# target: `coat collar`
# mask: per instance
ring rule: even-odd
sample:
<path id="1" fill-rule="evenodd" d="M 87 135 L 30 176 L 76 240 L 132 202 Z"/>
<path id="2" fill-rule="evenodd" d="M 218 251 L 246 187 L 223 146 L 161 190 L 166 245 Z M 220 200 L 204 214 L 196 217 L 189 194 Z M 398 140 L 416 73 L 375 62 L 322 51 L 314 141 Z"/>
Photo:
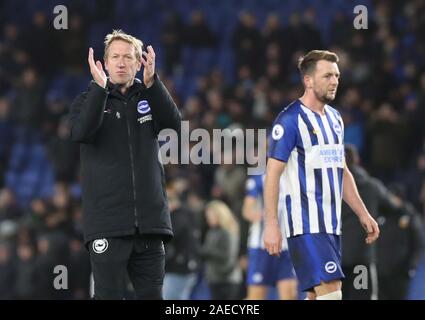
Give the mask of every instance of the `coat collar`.
<path id="1" fill-rule="evenodd" d="M 107 85 L 106 87 L 108 91 L 108 93 L 120 99 L 127 99 L 129 98 L 140 91 L 146 89 L 146 87 L 142 81 L 140 79 L 136 78 L 135 77 L 134 82 L 125 95 L 122 94 L 119 89 L 120 87 L 119 85 L 111 83 L 109 77 L 107 80 Z"/>

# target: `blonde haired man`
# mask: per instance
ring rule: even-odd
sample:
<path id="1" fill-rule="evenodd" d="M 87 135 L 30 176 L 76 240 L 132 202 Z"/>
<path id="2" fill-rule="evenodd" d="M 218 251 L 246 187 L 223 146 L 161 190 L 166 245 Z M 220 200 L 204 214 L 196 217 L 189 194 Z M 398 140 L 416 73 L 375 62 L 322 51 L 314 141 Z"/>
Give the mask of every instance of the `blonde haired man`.
<path id="1" fill-rule="evenodd" d="M 94 280 L 94 298 L 99 299 L 122 299 L 124 295 L 126 274 L 128 273 L 138 299 L 162 299 L 162 288 L 165 260 L 163 242 L 171 239 L 173 235 L 164 187 L 165 183 L 164 171 L 162 165 L 158 160 L 158 147 L 157 135 L 162 128 L 171 128 L 178 131 L 180 127 L 180 114 L 173 100 L 155 72 L 155 52 L 150 45 L 144 53 L 142 41 L 117 29 L 105 37 L 104 70 L 101 61 L 95 62 L 93 48 L 89 49 L 88 62 L 93 79 L 87 91 L 79 95 L 72 104 L 70 114 L 72 140 L 80 143 L 82 187 L 83 223 L 85 243 L 89 248 Z M 136 79 L 136 75 L 143 67 L 143 80 Z"/>

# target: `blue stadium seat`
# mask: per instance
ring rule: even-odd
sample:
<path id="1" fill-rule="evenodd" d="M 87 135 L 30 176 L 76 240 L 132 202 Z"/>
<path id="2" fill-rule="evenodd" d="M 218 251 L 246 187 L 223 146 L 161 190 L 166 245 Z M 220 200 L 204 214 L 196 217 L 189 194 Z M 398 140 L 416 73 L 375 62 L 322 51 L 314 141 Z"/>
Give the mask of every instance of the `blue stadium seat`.
<path id="1" fill-rule="evenodd" d="M 16 143 L 11 153 L 10 166 L 5 176 L 5 184 L 15 192 L 19 205 L 23 207 L 27 207 L 33 198 L 51 196 L 52 194 L 54 182 L 53 170 L 47 156 L 45 146 L 39 142 L 28 144 Z"/>

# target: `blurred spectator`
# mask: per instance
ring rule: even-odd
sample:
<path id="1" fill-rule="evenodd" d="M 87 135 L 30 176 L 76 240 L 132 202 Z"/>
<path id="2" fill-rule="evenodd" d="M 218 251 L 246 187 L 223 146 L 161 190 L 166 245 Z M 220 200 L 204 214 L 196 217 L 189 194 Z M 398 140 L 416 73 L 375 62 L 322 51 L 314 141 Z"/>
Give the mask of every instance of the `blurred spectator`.
<path id="1" fill-rule="evenodd" d="M 316 12 L 313 8 L 308 8 L 303 11 L 303 21 L 300 28 L 298 32 L 298 36 L 299 45 L 298 49 L 302 49 L 306 52 L 316 49 L 323 49 L 322 38 L 321 34 L 317 27 L 316 22 Z"/>
<path id="2" fill-rule="evenodd" d="M 425 159 L 425 148 L 424 151 L 419 155 L 411 168 L 406 172 L 405 176 L 406 190 L 406 194 L 407 200 L 415 206 L 416 210 L 422 213 L 422 218 L 425 223 Z"/>
<path id="3" fill-rule="evenodd" d="M 49 156 L 53 166 L 56 180 L 67 183 L 74 181 L 76 176 L 79 157 L 79 146 L 73 143 L 69 137 L 70 128 L 69 127 L 69 123 L 66 118 L 62 118 L 57 129 L 57 134 L 50 139 L 49 146 Z"/>
<path id="4" fill-rule="evenodd" d="M 12 115 L 16 122 L 28 128 L 39 129 L 44 113 L 44 94 L 41 80 L 39 75 L 34 68 L 28 68 L 23 71 L 22 80 L 18 85 L 16 92 L 16 98 L 13 104 Z"/>
<path id="5" fill-rule="evenodd" d="M 274 44 L 280 47 L 285 42 L 282 42 L 283 38 L 282 30 L 280 26 L 280 21 L 279 17 L 276 13 L 272 13 L 268 15 L 262 32 L 262 36 L 264 40 L 265 44 L 265 46 L 268 44 Z"/>
<path id="6" fill-rule="evenodd" d="M 344 122 L 344 139 L 345 143 L 349 143 L 354 145 L 362 155 L 365 142 L 364 125 L 364 115 L 360 107 L 361 103 L 361 96 L 359 90 L 355 87 L 348 87 L 345 92 L 342 98 L 341 105 L 341 112 Z"/>
<path id="7" fill-rule="evenodd" d="M 396 196 L 398 201 L 403 204 L 399 215 L 390 215 L 380 216 L 377 220 L 380 226 L 381 234 L 377 242 L 378 279 L 379 287 L 378 295 L 380 300 L 402 300 L 407 298 L 407 291 L 412 277 L 414 276 L 415 270 L 424 254 L 425 242 L 421 219 L 411 204 L 405 201 L 405 193 L 404 188 L 400 185 L 396 184 L 392 186 L 391 190 Z"/>
<path id="8" fill-rule="evenodd" d="M 258 76 L 258 72 L 260 71 L 258 62 L 262 60 L 261 56 L 262 52 L 261 43 L 261 35 L 256 26 L 256 18 L 253 14 L 246 12 L 241 12 L 239 19 L 239 23 L 233 35 L 233 46 L 235 50 L 235 54 L 236 68 L 238 69 L 242 66 L 248 66 L 252 71 L 255 76 Z"/>
<path id="9" fill-rule="evenodd" d="M 342 47 L 347 47 L 350 42 L 351 34 L 353 30 L 351 23 L 346 15 L 343 12 L 339 11 L 334 14 L 331 30 L 332 43 Z"/>
<path id="10" fill-rule="evenodd" d="M 35 259 L 36 273 L 36 277 L 37 299 L 48 299 L 50 300 L 65 299 L 70 297 L 70 290 L 58 290 L 53 286 L 55 277 L 58 276 L 54 272 L 56 266 L 61 265 L 67 267 L 69 266 L 69 253 L 66 235 L 57 231 L 41 234 L 37 240 L 37 248 L 38 254 Z"/>
<path id="11" fill-rule="evenodd" d="M 38 198 L 34 198 L 31 202 L 28 209 L 27 209 L 23 218 L 23 221 L 27 222 L 34 229 L 40 232 L 45 230 L 45 226 L 44 221 L 50 209 L 51 205 L 45 200 Z"/>
<path id="12" fill-rule="evenodd" d="M 300 37 L 301 19 L 299 13 L 293 11 L 289 17 L 287 26 L 283 28 L 282 48 L 282 53 L 286 61 L 290 60 L 293 56 L 296 51 L 302 46 L 300 42 L 302 41 Z"/>
<path id="13" fill-rule="evenodd" d="M 165 71 L 167 74 L 171 74 L 175 71 L 176 67 L 180 65 L 181 61 L 181 50 L 183 39 L 183 25 L 180 16 L 174 12 L 167 15 L 163 27 L 161 39 L 165 55 L 164 59 L 165 67 Z"/>
<path id="14" fill-rule="evenodd" d="M 54 193 L 51 200 L 49 209 L 45 217 L 44 222 L 47 231 L 60 231 L 68 233 L 70 230 L 69 221 L 69 217 L 71 214 L 72 206 L 70 198 L 70 194 L 69 187 L 66 183 L 56 182 L 54 189 Z"/>
<path id="15" fill-rule="evenodd" d="M 14 126 L 9 116 L 10 112 L 10 101 L 6 98 L 0 98 L 0 188 L 2 188 L 4 184 L 4 176 L 8 165 L 9 159 L 10 150 L 14 141 Z"/>
<path id="16" fill-rule="evenodd" d="M 46 76 L 51 76 L 53 72 L 57 71 L 57 63 L 60 56 L 59 53 L 58 43 L 55 38 L 54 33 L 55 29 L 51 27 L 51 21 L 49 21 L 47 15 L 42 11 L 37 11 L 33 13 L 31 26 L 22 34 L 22 44 L 25 51 L 29 53 L 31 64 L 34 65 L 38 73 L 42 73 Z"/>
<path id="17" fill-rule="evenodd" d="M 200 10 L 196 10 L 191 13 L 190 21 L 189 24 L 185 27 L 184 32 L 184 42 L 191 47 L 195 48 L 210 47 L 215 46 L 216 42 L 216 38 L 208 25 L 205 20 L 204 14 Z"/>
<path id="18" fill-rule="evenodd" d="M 69 241 L 69 249 L 70 253 L 69 260 L 69 282 L 70 298 L 73 299 L 82 300 L 89 299 L 89 289 L 91 269 L 89 254 L 83 244 L 82 237 L 72 236 Z"/>
<path id="19" fill-rule="evenodd" d="M 11 244 L 6 242 L 0 242 L 0 300 L 13 299 L 14 297 L 14 293 L 13 288 L 15 283 L 16 271 L 16 266 L 14 265 L 13 248 Z"/>
<path id="20" fill-rule="evenodd" d="M 24 242 L 20 242 L 17 246 L 17 256 L 16 277 L 16 281 L 12 290 L 15 292 L 14 299 L 38 299 L 37 284 L 37 274 L 36 255 L 35 248 L 33 243 Z"/>
<path id="21" fill-rule="evenodd" d="M 19 218 L 21 214 L 21 211 L 20 211 L 17 203 L 13 193 L 10 189 L 6 188 L 2 188 L 4 189 L 0 189 L 0 223 L 6 220 L 15 220 Z"/>
<path id="22" fill-rule="evenodd" d="M 231 164 L 224 164 L 217 168 L 215 172 L 214 185 L 211 196 L 215 199 L 225 200 L 229 205 L 231 209 L 239 219 L 242 217 L 241 210 L 243 202 L 244 188 L 244 182 L 246 178 L 246 170 L 241 166 L 236 165 L 234 160 L 232 164 L 230 161 L 230 154 L 224 151 L 223 155 L 224 161 Z"/>
<path id="23" fill-rule="evenodd" d="M 239 293 L 242 280 L 242 273 L 238 263 L 239 241 L 239 225 L 228 206 L 225 203 L 215 200 L 208 203 L 205 210 L 207 222 L 209 226 L 201 252 L 206 268 L 206 278 L 211 291 L 211 298 L 214 300 L 227 300 L 240 299 Z"/>
<path id="24" fill-rule="evenodd" d="M 77 14 L 72 14 L 69 18 L 69 25 L 68 29 L 59 31 L 56 36 L 60 50 L 61 62 L 69 73 L 81 73 L 86 65 L 87 46 L 86 48 L 88 32 L 87 28 L 82 16 Z M 103 8 L 106 5 L 102 5 Z"/>
<path id="25" fill-rule="evenodd" d="M 373 115 L 369 123 L 369 137 L 368 141 L 370 142 L 369 149 L 372 172 L 383 181 L 387 182 L 394 178 L 394 174 L 406 161 L 406 134 L 408 129 L 407 125 L 395 110 L 391 104 L 383 103 Z"/>
<path id="26" fill-rule="evenodd" d="M 200 263 L 199 258 L 201 230 L 196 217 L 187 207 L 183 205 L 180 199 L 181 195 L 176 185 L 171 183 L 167 190 L 168 203 L 169 203 L 174 236 L 173 241 L 166 244 L 166 262 L 164 284 L 164 299 L 169 300 L 188 300 L 195 284 Z"/>
<path id="27" fill-rule="evenodd" d="M 60 122 L 64 120 L 64 116 L 67 114 L 68 110 L 67 102 L 60 92 L 54 90 L 47 93 L 45 110 L 43 119 L 42 128 L 43 134 L 48 137 L 56 134 Z"/>
<path id="28" fill-rule="evenodd" d="M 29 52 L 24 50 L 24 42 L 22 38 L 22 35 L 16 24 L 12 23 L 7 23 L 2 30 L 1 42 L 0 47 L 0 94 L 6 94 L 19 80 L 23 70 L 29 63 Z"/>
<path id="29" fill-rule="evenodd" d="M 343 300 L 368 300 L 377 298 L 377 293 L 376 260 L 375 245 L 369 245 L 365 243 L 366 234 L 357 217 L 347 204 L 343 202 L 341 215 L 342 221 L 342 265 L 343 271 L 346 276 L 343 282 Z M 359 193 L 370 214 L 376 219 L 381 212 L 382 208 L 390 208 L 395 211 L 400 205 L 389 192 L 382 182 L 370 176 L 360 164 L 360 158 L 356 148 L 352 145 L 345 145 L 346 162 L 348 167 L 355 179 Z M 366 289 L 359 289 L 354 287 L 355 279 L 358 274 L 354 272 L 357 265 L 362 265 L 368 267 L 368 283 Z"/>

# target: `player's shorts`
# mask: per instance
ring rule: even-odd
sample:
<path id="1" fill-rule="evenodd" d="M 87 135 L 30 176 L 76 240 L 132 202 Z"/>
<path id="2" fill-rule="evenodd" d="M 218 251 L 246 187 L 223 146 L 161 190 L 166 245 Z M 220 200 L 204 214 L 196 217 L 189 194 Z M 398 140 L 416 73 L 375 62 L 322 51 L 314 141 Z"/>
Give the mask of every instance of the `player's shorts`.
<path id="1" fill-rule="evenodd" d="M 306 291 L 310 290 L 321 283 L 321 281 L 328 282 L 334 280 L 342 279 L 345 277 L 342 271 L 341 264 L 341 240 L 340 236 L 324 233 L 318 233 L 316 234 L 306 234 L 288 238 L 288 248 L 299 284 L 301 290 Z"/>
<path id="2" fill-rule="evenodd" d="M 289 253 L 287 250 L 281 252 L 280 256 L 271 256 L 265 249 L 257 248 L 252 248 L 248 250 L 248 261 L 247 284 L 250 285 L 275 286 L 278 281 L 294 278 L 295 275 Z"/>

